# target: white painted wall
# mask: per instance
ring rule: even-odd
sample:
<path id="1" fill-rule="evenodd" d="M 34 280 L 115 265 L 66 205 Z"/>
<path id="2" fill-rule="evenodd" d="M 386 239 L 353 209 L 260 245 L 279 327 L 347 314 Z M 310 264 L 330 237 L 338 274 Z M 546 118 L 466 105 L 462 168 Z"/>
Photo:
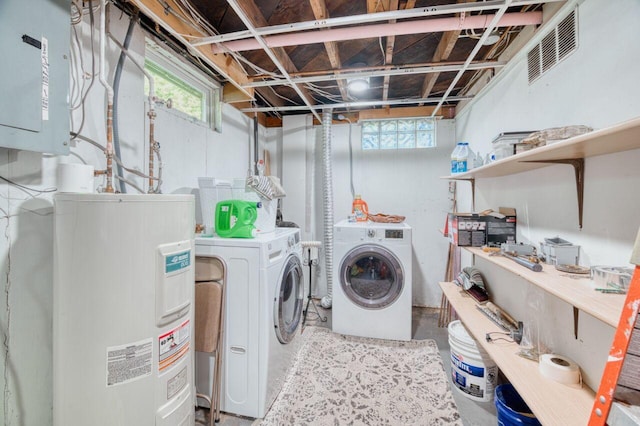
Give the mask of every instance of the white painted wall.
<path id="1" fill-rule="evenodd" d="M 353 171 L 354 190 L 367 202 L 371 213 L 379 213 L 403 215 L 413 230 L 413 304 L 423 306 L 439 306 L 441 295 L 438 284 L 444 277 L 448 248 L 448 243 L 441 233 L 445 220 L 448 207 L 448 185 L 438 177 L 448 175 L 450 154 L 455 144 L 453 121 L 440 119 L 437 126 L 437 147 L 433 149 L 362 151 L 360 141 L 361 127 L 354 123 L 352 127 Z M 303 237 L 310 240 L 324 241 L 323 170 L 322 126 L 312 126 L 310 116 L 285 117 L 283 124 L 283 152 L 284 156 L 283 177 L 288 194 L 284 201 L 285 211 L 290 213 L 303 230 Z M 352 196 L 350 189 L 349 140 L 349 124 L 334 124 L 331 131 L 334 222 L 346 219 L 351 212 Z M 315 293 L 320 297 L 327 293 L 324 256 L 318 268 L 319 277 Z M 334 263 L 334 271 L 339 267 Z M 297 183 L 292 186 L 292 179 Z"/>
<path id="2" fill-rule="evenodd" d="M 52 193 L 40 194 L 21 190 L 2 181 L 0 187 L 0 315 L 0 423 L 6 426 L 50 425 L 52 421 L 52 336 L 53 210 Z M 158 110 L 155 137 L 160 142 L 164 168 L 163 193 L 196 193 L 198 176 L 243 177 L 247 174 L 254 121 L 227 104 L 223 108 L 223 132 L 218 133 L 191 123 L 164 110 Z M 84 162 L 100 169 L 105 167 L 104 154 L 84 141 L 76 141 L 70 155 L 61 157 L 24 151 L 0 149 L 0 175 L 23 185 L 42 190 L 56 187 L 56 166 L 62 162 Z M 126 165 L 143 171 L 147 169 L 148 150 L 143 79 L 138 70 L 127 60 L 121 82 L 120 103 L 120 121 L 123 158 Z M 87 114 L 83 134 L 100 142 L 105 142 L 105 91 L 96 81 L 87 102 Z M 110 17 L 112 31 L 119 40 L 123 40 L 129 20 L 118 11 L 113 11 Z M 141 61 L 144 56 L 144 36 L 140 29 L 136 29 L 130 48 Z M 108 43 L 108 80 L 112 81 L 119 53 Z M 83 25 L 81 38 L 87 47 L 89 42 L 87 25 Z M 261 128 L 262 149 L 269 145 L 266 130 Z M 90 68 L 89 48 L 84 51 L 85 67 Z M 134 178 L 146 190 L 146 180 Z M 75 129 L 79 122 L 79 112 L 75 112 Z M 96 179 L 96 186 L 103 186 L 103 179 Z"/>
<path id="3" fill-rule="evenodd" d="M 472 150 L 486 154 L 490 149 L 490 141 L 501 132 L 546 128 L 566 125 L 583 124 L 599 129 L 640 115 L 636 70 L 640 64 L 640 46 L 624 41 L 636 39 L 638 34 L 636 18 L 640 15 L 640 3 L 634 0 L 610 2 L 587 0 L 579 6 L 579 49 L 533 84 L 528 85 L 526 63 L 522 61 L 487 92 L 456 116 L 456 139 L 469 141 Z M 584 201 L 584 227 L 579 229 L 573 169 L 568 166 L 556 165 L 537 170 L 499 178 L 481 179 L 476 182 L 476 211 L 503 206 L 515 207 L 518 215 L 518 241 L 537 244 L 545 237 L 559 236 L 581 246 L 581 265 L 627 265 L 640 223 L 637 213 L 640 207 L 640 149 L 626 152 L 587 159 Z M 614 330 L 581 312 L 578 339 L 573 338 L 572 306 L 543 293 L 517 278 L 481 261 L 480 265 L 496 302 L 506 308 L 514 317 L 539 324 L 548 343 L 557 352 L 573 358 L 582 366 L 587 385 L 597 388 Z M 460 211 L 471 210 L 469 185 L 460 183 Z M 532 306 L 531 300 L 543 300 L 539 307 Z"/>

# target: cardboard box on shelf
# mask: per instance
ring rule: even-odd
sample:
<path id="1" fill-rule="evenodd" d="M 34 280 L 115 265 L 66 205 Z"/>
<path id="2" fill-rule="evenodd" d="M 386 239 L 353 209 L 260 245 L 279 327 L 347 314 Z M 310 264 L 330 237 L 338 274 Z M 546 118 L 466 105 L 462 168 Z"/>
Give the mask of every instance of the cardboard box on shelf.
<path id="1" fill-rule="evenodd" d="M 491 247 L 499 247 L 503 243 L 516 243 L 516 212 L 514 208 L 500 207 L 498 212 L 494 212 L 492 211 L 483 216 L 487 222 L 487 239 L 486 244 Z"/>
<path id="2" fill-rule="evenodd" d="M 483 217 L 473 213 L 449 213 L 448 233 L 450 242 L 459 246 L 465 246 L 480 247 L 486 244 L 486 223 Z"/>
<path id="3" fill-rule="evenodd" d="M 501 207 L 497 212 L 492 210 L 487 210 L 477 213 L 449 213 L 448 218 L 448 234 L 450 242 L 462 247 L 480 247 L 484 245 L 495 247 L 499 247 L 504 242 L 516 243 L 516 214 L 515 209 Z"/>

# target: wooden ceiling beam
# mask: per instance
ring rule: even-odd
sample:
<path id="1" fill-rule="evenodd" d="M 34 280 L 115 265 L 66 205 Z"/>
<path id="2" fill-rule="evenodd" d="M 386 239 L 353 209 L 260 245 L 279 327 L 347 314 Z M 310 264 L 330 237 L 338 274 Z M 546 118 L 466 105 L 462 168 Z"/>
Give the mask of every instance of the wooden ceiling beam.
<path id="1" fill-rule="evenodd" d="M 267 21 L 254 0 L 243 0 L 240 4 L 245 14 L 251 21 L 255 27 L 264 27 L 269 26 L 268 21 Z M 295 73 L 299 71 L 283 47 L 273 47 L 271 50 L 287 72 L 290 73 Z M 300 85 L 299 89 L 312 104 L 314 99 L 306 87 Z M 266 95 L 262 91 L 261 94 Z"/>
<path id="2" fill-rule="evenodd" d="M 367 13 L 371 13 L 384 12 L 389 11 L 390 3 L 390 1 L 395 1 L 393 0 L 367 0 Z M 396 9 L 394 10 L 397 10 L 397 6 Z"/>
<path id="3" fill-rule="evenodd" d="M 435 106 L 432 105 L 428 106 L 406 107 L 374 109 L 359 111 L 359 120 L 372 119 L 386 119 L 412 117 L 423 117 L 430 116 L 435 109 Z M 438 111 L 443 118 L 450 119 L 455 117 L 455 106 L 442 106 Z"/>
<path id="4" fill-rule="evenodd" d="M 333 69 L 341 69 L 342 66 L 338 49 L 337 42 L 329 41 L 324 43 L 330 63 Z M 329 14 L 327 9 L 325 0 L 309 0 L 316 20 L 321 20 L 329 18 Z M 343 100 L 348 101 L 348 92 L 346 83 L 344 79 L 338 79 L 337 82 Z"/>
<path id="5" fill-rule="evenodd" d="M 156 0 L 129 0 L 152 20 L 161 26 L 184 44 L 186 49 L 192 51 L 197 51 L 197 54 L 218 72 L 227 78 L 240 91 L 245 92 L 248 98 L 252 97 L 254 93 L 253 88 L 243 88 L 242 85 L 248 83 L 247 75 L 243 68 L 238 65 L 228 54 L 214 54 L 211 50 L 211 46 L 206 45 L 195 47 L 190 46 L 188 39 L 198 38 L 210 35 L 205 34 L 186 23 L 187 18 L 180 14 L 180 7 L 177 7 L 174 0 L 165 0 L 167 8 Z M 166 13 L 170 9 L 173 13 Z"/>
<path id="6" fill-rule="evenodd" d="M 386 41 L 385 58 L 385 65 L 392 63 L 393 52 L 395 44 L 395 36 L 389 36 Z M 382 99 L 386 101 L 388 99 L 388 95 L 390 82 L 390 76 L 384 76 L 383 83 L 383 94 Z M 395 10 L 399 9 L 399 4 L 398 0 L 390 0 L 389 7 Z M 404 6 L 403 5 L 404 9 L 412 9 L 415 5 L 415 0 L 408 0 Z M 389 21 L 392 23 L 396 22 L 396 20 Z"/>
<path id="7" fill-rule="evenodd" d="M 456 43 L 461 32 L 461 30 L 453 30 L 444 32 L 437 47 L 432 60 L 434 62 L 440 62 L 448 59 Z M 419 95 L 423 98 L 426 98 L 431 92 L 440 74 L 441 73 L 431 73 L 426 75 Z M 458 3 L 467 3 L 475 0 L 458 0 Z"/>

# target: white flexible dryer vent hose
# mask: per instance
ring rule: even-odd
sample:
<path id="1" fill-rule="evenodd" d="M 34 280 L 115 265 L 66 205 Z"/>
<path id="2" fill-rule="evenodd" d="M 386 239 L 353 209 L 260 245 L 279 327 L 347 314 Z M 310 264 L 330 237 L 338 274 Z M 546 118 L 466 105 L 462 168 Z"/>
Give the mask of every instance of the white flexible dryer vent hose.
<path id="1" fill-rule="evenodd" d="M 333 226 L 334 222 L 333 211 L 332 165 L 331 156 L 332 151 L 331 144 L 332 109 L 323 109 L 322 116 L 323 138 L 323 164 L 324 168 L 323 179 L 323 197 L 324 219 L 324 245 L 325 265 L 327 285 L 327 295 L 321 298 L 321 307 L 329 309 L 332 305 L 333 258 Z"/>

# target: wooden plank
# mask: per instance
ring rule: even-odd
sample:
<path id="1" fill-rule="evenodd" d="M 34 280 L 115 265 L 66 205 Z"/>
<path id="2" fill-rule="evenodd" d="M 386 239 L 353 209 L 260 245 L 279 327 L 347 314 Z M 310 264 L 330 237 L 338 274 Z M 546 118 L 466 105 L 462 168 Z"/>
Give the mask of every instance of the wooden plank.
<path id="1" fill-rule="evenodd" d="M 462 179 L 496 177 L 533 170 L 550 166 L 545 163 L 531 163 L 527 161 L 541 161 L 553 159 L 579 159 L 625 151 L 640 148 L 640 117 L 615 125 L 548 145 L 532 149 L 491 163 L 464 173 L 443 177 L 449 179 Z"/>
<path id="2" fill-rule="evenodd" d="M 389 11 L 389 6 L 390 0 L 367 0 L 367 13 L 372 13 Z"/>
<path id="3" fill-rule="evenodd" d="M 225 83 L 223 86 L 223 102 L 228 103 L 234 103 L 251 101 L 253 99 L 248 96 L 245 92 L 241 90 L 236 86 L 230 83 Z"/>
<path id="4" fill-rule="evenodd" d="M 440 62 L 448 59 L 461 32 L 460 30 L 456 30 L 452 31 L 448 31 L 444 32 L 437 47 L 432 60 L 434 62 Z M 440 74 L 441 73 L 430 73 L 425 76 L 420 94 L 420 97 L 425 98 L 430 94 Z M 472 1 L 474 0 L 458 0 L 458 3 L 463 3 Z"/>
<path id="5" fill-rule="evenodd" d="M 209 35 L 195 29 L 176 16 L 172 13 L 165 13 L 165 8 L 161 3 L 156 0 L 131 0 L 142 12 L 155 22 L 163 27 L 180 41 L 187 47 L 198 52 L 202 59 L 208 63 L 226 78 L 240 90 L 246 92 L 248 97 L 253 97 L 253 88 L 243 88 L 242 85 L 248 83 L 247 75 L 241 67 L 226 54 L 213 54 L 210 46 L 189 47 L 188 39 L 204 37 Z M 166 3 L 175 13 L 180 14 L 179 9 L 175 4 L 175 0 L 166 0 Z"/>
<path id="6" fill-rule="evenodd" d="M 393 64 L 393 52 L 395 44 L 395 36 L 389 36 L 386 38 L 385 59 L 384 65 Z M 388 95 L 390 80 L 390 76 L 384 76 L 383 81 L 383 93 L 382 100 L 388 100 Z M 390 0 L 389 4 L 389 8 L 393 10 L 398 10 L 399 4 L 398 0 Z M 395 23 L 397 20 L 390 20 L 390 23 Z"/>
<path id="7" fill-rule="evenodd" d="M 331 65 L 334 70 L 340 70 L 342 67 L 337 42 L 330 41 L 324 43 L 325 48 Z M 309 0 L 316 20 L 321 20 L 329 18 L 329 14 L 327 9 L 325 0 Z M 343 100 L 348 100 L 348 92 L 346 82 L 344 79 L 338 79 L 337 82 Z"/>
<path id="8" fill-rule="evenodd" d="M 359 120 L 372 119 L 386 119 L 410 117 L 429 117 L 433 112 L 436 106 L 421 106 L 419 107 L 403 107 L 395 108 L 375 109 L 359 111 Z M 440 107 L 440 112 L 444 118 L 453 118 L 455 115 L 455 107 L 451 106 Z"/>
<path id="9" fill-rule="evenodd" d="M 587 283 L 591 280 L 588 275 L 580 279 L 566 278 L 567 274 L 556 270 L 554 265 L 542 264 L 543 272 L 535 272 L 507 258 L 500 256 L 490 256 L 480 248 L 472 247 L 464 247 L 467 251 L 516 275 L 537 286 L 547 292 L 613 327 L 617 326 L 623 307 L 625 295 L 611 294 L 604 294 L 596 291 Z"/>
<path id="10" fill-rule="evenodd" d="M 477 309 L 475 301 L 454 284 L 449 282 L 440 282 L 443 292 L 467 329 L 498 366 L 500 370 L 509 380 L 539 420 L 544 425 L 561 425 L 565 426 L 578 425 L 582 426 L 586 424 L 589 417 L 589 413 L 595 396 L 594 392 L 585 385 L 581 388 L 568 386 L 545 378 L 539 373 L 537 363 L 517 355 L 518 345 L 514 342 L 497 341 L 487 342 L 484 335 L 489 332 L 503 332 Z"/>
<path id="11" fill-rule="evenodd" d="M 282 118 L 277 117 L 273 117 L 267 116 L 266 119 L 265 127 L 269 128 L 270 127 L 282 127 Z"/>
<path id="12" fill-rule="evenodd" d="M 256 4 L 254 0 L 244 0 L 239 3 L 247 17 L 251 20 L 252 24 L 256 27 L 264 27 L 269 26 L 268 22 Z M 271 48 L 271 49 L 278 60 L 288 73 L 295 73 L 299 71 L 295 64 L 294 64 L 284 48 L 280 47 Z M 314 104 L 313 98 L 306 87 L 300 84 L 299 89 L 311 104 Z"/>

